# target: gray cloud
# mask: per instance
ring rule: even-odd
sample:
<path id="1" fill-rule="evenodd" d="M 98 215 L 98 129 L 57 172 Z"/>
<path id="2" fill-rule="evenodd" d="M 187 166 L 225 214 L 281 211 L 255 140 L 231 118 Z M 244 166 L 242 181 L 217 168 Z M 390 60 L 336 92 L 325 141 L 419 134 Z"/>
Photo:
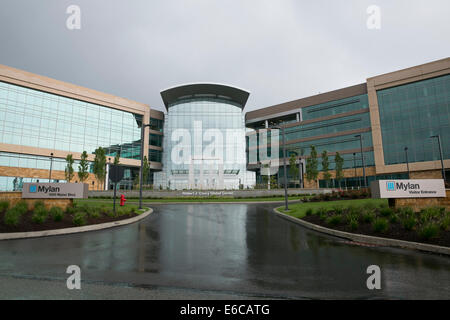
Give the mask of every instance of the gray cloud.
<path id="1" fill-rule="evenodd" d="M 450 2 L 446 0 L 381 0 L 377 1 L 355 0 L 304 1 L 284 0 L 192 0 L 137 1 L 87 0 L 56 1 L 2 0 L 0 14 L 0 63 L 142 102 L 161 110 L 163 105 L 159 94 L 160 90 L 180 83 L 205 81 L 231 84 L 249 90 L 251 94 L 246 110 L 251 110 L 363 82 L 367 77 L 447 57 L 450 51 Z M 80 5 L 82 14 L 82 30 L 71 31 L 66 28 L 66 8 L 71 4 Z M 366 29 L 366 8 L 372 4 L 380 5 L 382 12 L 382 30 Z"/>

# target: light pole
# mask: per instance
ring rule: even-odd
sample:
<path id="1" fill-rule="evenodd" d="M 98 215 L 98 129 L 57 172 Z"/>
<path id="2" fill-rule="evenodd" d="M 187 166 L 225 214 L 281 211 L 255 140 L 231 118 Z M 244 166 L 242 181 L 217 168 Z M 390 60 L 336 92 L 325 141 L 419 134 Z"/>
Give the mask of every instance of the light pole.
<path id="1" fill-rule="evenodd" d="M 354 166 L 355 174 L 355 178 L 357 178 L 357 174 L 356 159 L 356 153 L 353 153 Z M 358 181 L 359 187 L 361 187 L 361 182 L 359 178 Z"/>
<path id="2" fill-rule="evenodd" d="M 360 151 L 362 159 L 363 172 L 364 182 L 364 187 L 367 187 L 367 180 L 365 170 L 365 164 L 363 151 L 362 142 L 362 135 L 355 135 L 355 138 L 359 138 L 360 142 Z"/>
<path id="3" fill-rule="evenodd" d="M 446 180 L 445 169 L 443 159 L 443 155 L 441 143 L 440 135 L 435 135 L 430 137 L 431 138 L 437 138 L 439 149 L 441 164 L 442 172 L 442 176 L 444 180 L 444 184 Z"/>
<path id="4" fill-rule="evenodd" d="M 51 156 L 50 159 L 50 164 L 49 179 L 49 183 L 51 183 L 52 166 L 53 157 L 53 153 L 51 153 L 50 156 Z"/>
<path id="5" fill-rule="evenodd" d="M 285 137 L 285 133 L 284 126 L 281 126 L 282 133 L 283 139 L 282 137 L 283 145 L 283 155 L 284 173 L 284 181 L 285 199 L 285 209 L 286 211 L 289 210 L 288 207 L 288 201 L 287 182 L 287 177 L 286 158 L 286 154 Z M 271 127 L 274 129 L 280 129 L 280 127 Z"/>
<path id="6" fill-rule="evenodd" d="M 142 196 L 143 176 L 143 170 L 144 152 L 144 144 L 145 128 L 150 126 L 150 124 L 146 124 L 144 125 L 142 121 L 141 130 L 141 156 L 139 177 L 139 209 L 142 209 Z"/>
<path id="7" fill-rule="evenodd" d="M 405 150 L 405 154 L 407 169 L 408 175 L 408 179 L 410 179 L 410 171 L 409 167 L 408 154 L 408 147 L 405 147 L 404 150 Z"/>

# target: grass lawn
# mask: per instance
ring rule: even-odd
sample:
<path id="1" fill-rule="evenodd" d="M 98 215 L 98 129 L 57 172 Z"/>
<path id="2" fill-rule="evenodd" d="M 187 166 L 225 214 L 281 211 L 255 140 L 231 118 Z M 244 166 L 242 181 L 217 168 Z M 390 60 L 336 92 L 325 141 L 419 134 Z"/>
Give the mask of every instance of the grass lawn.
<path id="1" fill-rule="evenodd" d="M 317 202 L 313 202 L 294 204 L 289 205 L 289 211 L 285 211 L 284 206 L 277 208 L 279 211 L 297 218 L 303 218 L 309 208 L 316 210 L 321 207 L 331 209 L 337 206 L 344 207 L 352 206 L 359 207 L 372 203 L 376 206 L 387 205 L 388 203 L 387 199 L 357 199 L 355 200 L 345 200 L 331 201 Z"/>

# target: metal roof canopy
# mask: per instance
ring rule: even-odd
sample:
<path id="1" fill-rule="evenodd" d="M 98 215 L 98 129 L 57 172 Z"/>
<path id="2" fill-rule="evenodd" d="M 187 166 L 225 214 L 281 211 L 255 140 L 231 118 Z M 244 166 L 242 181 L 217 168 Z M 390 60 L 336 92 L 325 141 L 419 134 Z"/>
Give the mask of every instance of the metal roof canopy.
<path id="1" fill-rule="evenodd" d="M 214 98 L 221 98 L 228 97 L 232 101 L 239 104 L 243 110 L 250 94 L 248 91 L 235 87 L 222 84 L 208 83 L 194 83 L 192 84 L 186 84 L 166 89 L 160 93 L 167 110 L 168 110 L 170 104 L 174 103 L 180 98 L 192 98 L 199 97 L 204 94 L 205 96 L 202 97 L 207 97 L 206 95 L 213 95 Z"/>

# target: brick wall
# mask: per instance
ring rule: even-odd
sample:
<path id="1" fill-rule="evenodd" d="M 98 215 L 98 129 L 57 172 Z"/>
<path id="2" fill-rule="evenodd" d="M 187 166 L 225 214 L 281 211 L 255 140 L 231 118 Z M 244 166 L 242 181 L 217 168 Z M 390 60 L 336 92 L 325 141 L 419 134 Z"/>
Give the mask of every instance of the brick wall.
<path id="1" fill-rule="evenodd" d="M 52 207 L 57 206 L 64 210 L 68 207 L 73 205 L 73 199 L 23 199 L 21 198 L 22 194 L 21 192 L 0 192 L 0 200 L 8 200 L 10 203 L 10 207 L 12 207 L 20 201 L 25 200 L 27 203 L 30 210 L 34 210 L 34 203 L 37 201 L 43 201 L 46 208 L 49 209 Z"/>
<path id="2" fill-rule="evenodd" d="M 414 211 L 419 211 L 424 208 L 429 207 L 444 207 L 450 211 L 450 190 L 446 190 L 446 198 L 413 198 L 393 199 L 394 204 L 395 208 L 404 207 L 411 207 Z"/>

